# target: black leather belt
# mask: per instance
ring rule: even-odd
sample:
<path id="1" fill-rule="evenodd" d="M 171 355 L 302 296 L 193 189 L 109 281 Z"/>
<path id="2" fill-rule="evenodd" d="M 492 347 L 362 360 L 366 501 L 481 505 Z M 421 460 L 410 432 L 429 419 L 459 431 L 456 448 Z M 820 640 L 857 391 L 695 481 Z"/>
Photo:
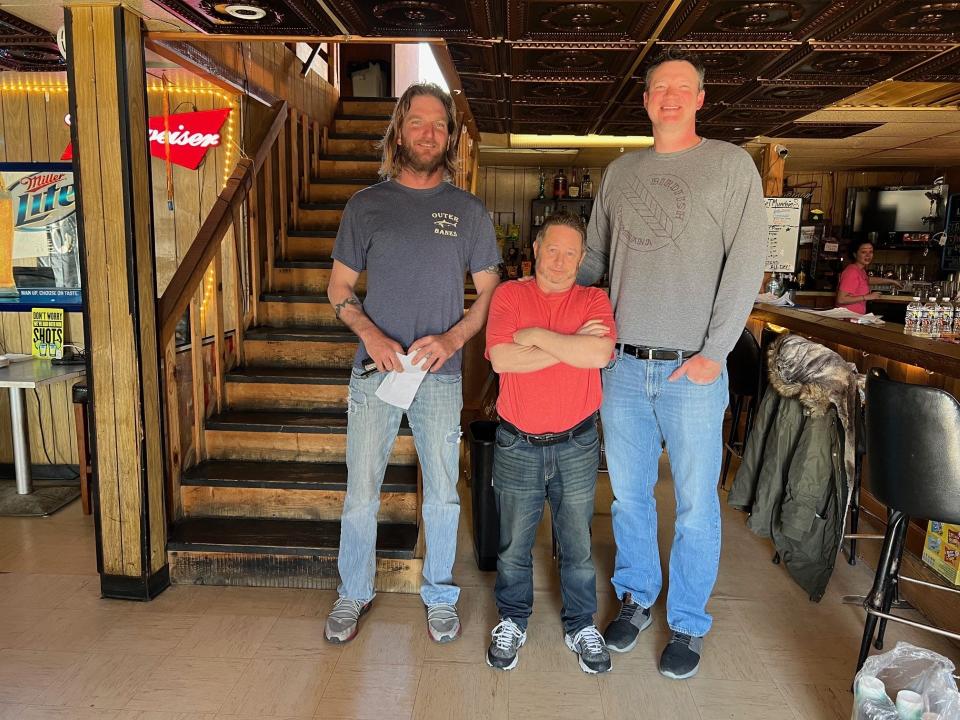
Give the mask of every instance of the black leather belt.
<path id="1" fill-rule="evenodd" d="M 500 421 L 501 426 L 531 445 L 540 446 L 546 446 L 565 442 L 590 430 L 596 425 L 596 413 L 595 413 L 568 430 L 556 433 L 536 434 L 525 433 L 511 423 L 505 420 Z"/>
<path id="2" fill-rule="evenodd" d="M 698 351 L 692 351 L 664 348 L 659 348 L 643 346 L 636 346 L 628 344 L 620 344 L 618 347 L 622 348 L 623 353 L 639 359 L 648 360 L 672 360 L 685 359 L 697 354 Z"/>

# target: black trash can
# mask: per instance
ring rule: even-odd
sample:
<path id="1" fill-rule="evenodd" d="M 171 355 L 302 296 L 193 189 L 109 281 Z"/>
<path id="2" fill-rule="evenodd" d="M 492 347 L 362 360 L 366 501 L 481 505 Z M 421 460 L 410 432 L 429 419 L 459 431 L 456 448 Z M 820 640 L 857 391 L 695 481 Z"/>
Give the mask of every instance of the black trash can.
<path id="1" fill-rule="evenodd" d="M 492 483 L 494 446 L 496 439 L 496 431 L 499 423 L 491 421 L 475 421 L 470 423 L 469 430 L 471 465 L 472 516 L 473 524 L 473 543 L 476 561 L 479 569 L 483 571 L 496 571 L 497 561 L 499 542 L 499 518 Z"/>

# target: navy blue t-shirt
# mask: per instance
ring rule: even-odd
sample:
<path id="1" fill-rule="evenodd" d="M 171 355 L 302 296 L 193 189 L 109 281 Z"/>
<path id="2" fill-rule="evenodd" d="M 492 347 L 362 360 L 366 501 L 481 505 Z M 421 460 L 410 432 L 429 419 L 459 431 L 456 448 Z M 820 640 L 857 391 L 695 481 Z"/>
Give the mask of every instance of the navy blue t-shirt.
<path id="1" fill-rule="evenodd" d="M 339 227 L 332 258 L 359 272 L 366 271 L 366 295 L 363 302 L 364 312 L 383 332 L 407 349 L 419 337 L 444 333 L 462 319 L 465 272 L 475 273 L 500 263 L 493 226 L 480 199 L 446 182 L 426 190 L 409 188 L 395 181 L 385 181 L 361 190 L 348 201 Z M 461 373 L 461 353 L 457 352 L 437 371 L 444 374 Z M 361 342 L 353 364 L 358 367 L 367 354 Z"/>

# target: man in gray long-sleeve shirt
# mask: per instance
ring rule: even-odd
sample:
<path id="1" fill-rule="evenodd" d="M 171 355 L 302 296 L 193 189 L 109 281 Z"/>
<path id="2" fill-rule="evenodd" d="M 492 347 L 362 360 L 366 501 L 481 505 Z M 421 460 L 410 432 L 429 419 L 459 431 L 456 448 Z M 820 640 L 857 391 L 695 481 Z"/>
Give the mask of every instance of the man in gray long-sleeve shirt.
<path id="1" fill-rule="evenodd" d="M 628 154 L 611 163 L 603 177 L 588 229 L 588 252 L 577 281 L 593 284 L 608 267 L 619 340 L 614 364 L 603 374 L 604 398 L 601 412 L 610 477 L 615 497 L 612 514 L 617 553 L 613 583 L 622 607 L 604 634 L 609 649 L 625 653 L 635 646 L 639 633 L 651 623 L 650 610 L 662 588 L 654 491 L 663 440 L 669 455 L 677 502 L 675 533 L 670 557 L 667 619 L 672 635 L 660 658 L 660 673 L 675 679 L 691 677 L 698 671 L 704 636 L 713 622 L 705 609 L 716 580 L 721 542 L 719 500 L 716 489 L 722 454 L 722 424 L 728 396 L 725 360 L 741 333 L 760 284 L 765 254 L 766 222 L 760 178 L 750 156 L 741 147 L 697 136 L 694 119 L 704 100 L 702 65 L 693 57 L 673 50 L 660 57 L 647 71 L 644 103 L 653 125 L 654 148 Z"/>

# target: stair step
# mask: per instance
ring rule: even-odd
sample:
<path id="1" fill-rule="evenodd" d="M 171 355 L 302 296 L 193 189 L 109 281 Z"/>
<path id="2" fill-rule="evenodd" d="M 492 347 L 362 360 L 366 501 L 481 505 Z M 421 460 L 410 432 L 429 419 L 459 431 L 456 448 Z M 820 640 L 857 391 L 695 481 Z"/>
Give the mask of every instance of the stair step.
<path id="1" fill-rule="evenodd" d="M 318 368 L 351 367 L 359 339 L 346 326 L 335 326 L 319 328 L 268 327 L 258 326 L 247 331 L 245 335 L 244 352 L 247 363 L 258 366 Z"/>
<path id="2" fill-rule="evenodd" d="M 343 213 L 345 202 L 300 202 L 297 219 L 297 230 L 320 230 L 335 233 L 339 226 Z"/>
<path id="3" fill-rule="evenodd" d="M 228 460 L 315 462 L 344 462 L 346 455 L 347 414 L 344 410 L 306 411 L 286 411 L 260 410 L 226 410 L 206 420 L 204 436 L 209 458 Z M 392 463 L 404 465 L 416 464 L 416 453 L 411 431 L 405 419 L 401 423 L 391 451 Z"/>
<path id="4" fill-rule="evenodd" d="M 278 433 L 298 433 L 345 434 L 347 429 L 347 417 L 345 412 L 315 412 L 311 413 L 275 411 L 232 411 L 228 410 L 214 415 L 207 419 L 205 424 L 206 430 L 215 430 Z M 398 433 L 400 435 L 412 435 L 404 414 Z"/>
<path id="5" fill-rule="evenodd" d="M 288 231 L 288 239 L 293 237 L 300 238 L 331 238 L 335 239 L 338 231 L 334 229 L 327 230 L 321 229 L 297 228 L 290 228 Z"/>
<path id="6" fill-rule="evenodd" d="M 348 386 L 351 375 L 351 367 L 325 368 L 290 368 L 263 366 L 251 366 L 232 371 L 225 376 L 227 406 L 232 410 L 259 411 L 265 408 L 294 412 L 336 411 L 344 414 L 347 406 Z"/>
<path id="7" fill-rule="evenodd" d="M 274 554 L 336 556 L 340 537 L 340 522 L 320 521 L 322 522 L 263 519 L 186 518 L 173 524 L 168 541 L 168 550 L 220 552 L 265 552 Z M 377 539 L 377 556 L 385 558 L 412 559 L 419 529 L 413 523 L 386 523 L 378 526 Z"/>
<path id="8" fill-rule="evenodd" d="M 334 119 L 347 120 L 379 120 L 390 121 L 392 117 L 390 114 L 375 115 L 355 114 L 337 114 Z"/>
<path id="9" fill-rule="evenodd" d="M 276 260 L 274 266 L 279 269 L 323 269 L 328 270 L 332 269 L 333 261 L 328 255 L 327 258 L 287 260 Z"/>
<path id="10" fill-rule="evenodd" d="M 347 469 L 345 463 L 252 462 L 207 460 L 185 471 L 181 482 L 182 486 L 289 489 L 293 490 L 344 491 L 346 487 Z M 417 472 L 415 466 L 387 466 L 381 492 L 404 493 L 417 493 Z"/>
<path id="11" fill-rule="evenodd" d="M 340 522 L 265 519 L 186 518 L 172 526 L 167 547 L 171 581 L 177 584 L 334 589 L 338 585 L 337 556 L 340 534 Z M 378 528 L 376 551 L 377 561 L 375 588 L 378 592 L 418 592 L 424 561 L 415 557 L 418 531 L 417 525 L 412 523 L 382 523 Z"/>
<path id="12" fill-rule="evenodd" d="M 328 202 L 320 201 L 302 201 L 299 206 L 301 210 L 322 211 L 330 211 L 337 210 L 342 211 L 346 205 L 345 201 L 332 201 Z"/>
<path id="13" fill-rule="evenodd" d="M 380 155 L 376 154 L 369 154 L 365 155 L 357 154 L 321 154 L 318 158 L 320 162 L 330 161 L 331 162 L 375 163 L 379 166 L 382 159 Z"/>
<path id="14" fill-rule="evenodd" d="M 360 156 L 372 156 L 378 153 L 381 136 L 367 133 L 351 133 L 347 134 L 332 134 L 328 136 L 327 149 L 331 155 L 353 155 L 355 160 Z"/>
<path id="15" fill-rule="evenodd" d="M 248 462 L 238 461 L 205 461 L 185 472 L 180 492 L 184 515 L 190 517 L 277 518 L 298 520 L 337 521 L 341 518 L 347 485 L 347 469 L 344 463 Z M 381 493 L 378 522 L 417 523 L 417 470 L 415 466 L 387 466 Z"/>
<path id="16" fill-rule="evenodd" d="M 334 118 L 333 128 L 333 132 L 338 134 L 353 133 L 376 134 L 381 138 L 384 136 L 389 125 L 390 117 L 376 116 L 361 116 L 353 115 L 347 116 L 339 115 Z"/>
<path id="17" fill-rule="evenodd" d="M 279 383 L 308 385 L 317 384 L 324 384 L 345 385 L 349 383 L 352 371 L 348 368 L 308 369 L 304 368 L 247 367 L 242 367 L 229 372 L 225 377 L 227 382 L 255 384 L 270 383 Z"/>
<path id="18" fill-rule="evenodd" d="M 397 100 L 394 98 L 362 98 L 340 97 L 340 113 L 347 115 L 379 116 L 392 114 L 396 105 Z"/>
<path id="19" fill-rule="evenodd" d="M 259 321 L 264 325 L 275 327 L 302 327 L 335 326 L 341 325 L 333 308 L 325 294 L 262 293 L 260 300 L 260 308 Z"/>

